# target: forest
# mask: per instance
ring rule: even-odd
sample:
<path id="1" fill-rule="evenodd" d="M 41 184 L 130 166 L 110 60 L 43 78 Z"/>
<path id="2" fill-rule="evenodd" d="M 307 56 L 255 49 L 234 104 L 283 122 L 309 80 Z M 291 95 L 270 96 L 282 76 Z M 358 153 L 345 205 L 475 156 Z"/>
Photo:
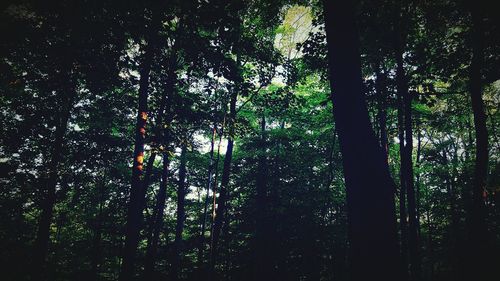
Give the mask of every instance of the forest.
<path id="1" fill-rule="evenodd" d="M 1 0 L 0 9 L 0 279 L 7 281 L 344 281 L 500 281 L 500 16 L 495 1 L 477 0 L 51 0 Z"/>

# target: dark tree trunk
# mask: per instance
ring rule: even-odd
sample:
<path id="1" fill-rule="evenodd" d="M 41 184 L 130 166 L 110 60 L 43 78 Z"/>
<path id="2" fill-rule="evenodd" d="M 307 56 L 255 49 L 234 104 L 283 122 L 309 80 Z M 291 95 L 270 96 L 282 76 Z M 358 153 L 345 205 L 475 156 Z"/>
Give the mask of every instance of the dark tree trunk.
<path id="1" fill-rule="evenodd" d="M 408 237 L 408 246 L 411 280 L 420 280 L 421 276 L 421 268 L 419 252 L 419 239 L 418 235 L 419 223 L 417 220 L 416 205 L 416 201 L 414 181 L 412 155 L 413 149 L 412 112 L 411 103 L 412 105 L 412 96 L 409 91 L 407 77 L 404 68 L 403 53 L 406 40 L 406 32 L 405 28 L 406 24 L 402 19 L 403 11 L 399 5 L 399 11 L 397 11 L 395 29 L 395 52 L 397 68 L 396 71 L 396 80 L 398 96 L 400 100 L 400 108 L 403 114 L 404 118 L 400 124 L 400 130 L 404 129 L 404 142 L 401 138 L 400 132 L 400 146 L 404 149 L 400 149 L 401 155 L 401 167 L 402 179 L 405 185 L 401 185 L 401 194 L 406 189 L 408 204 L 408 216 L 409 220 Z"/>
<path id="2" fill-rule="evenodd" d="M 267 169 L 266 144 L 266 120 L 263 114 L 260 124 L 261 128 L 261 137 L 259 145 L 260 149 L 258 157 L 258 162 L 256 184 L 256 218 L 255 241 L 255 256 L 253 274 L 253 280 L 260 281 L 275 280 L 274 276 L 272 255 L 270 246 L 269 227 L 269 221 L 270 217 L 269 208 L 269 193 L 267 179 L 268 174 Z"/>
<path id="3" fill-rule="evenodd" d="M 420 167 L 421 159 L 422 141 L 422 137 L 421 122 L 419 117 L 417 114 L 416 119 L 417 141 L 416 162 L 417 169 L 417 173 L 415 175 L 415 180 L 416 202 L 416 212 L 417 220 L 420 224 L 421 213 L 420 215 L 420 190 L 421 176 L 419 172 L 418 171 L 418 167 Z M 421 228 L 419 224 L 418 233 L 419 239 L 421 236 Z"/>
<path id="4" fill-rule="evenodd" d="M 216 131 L 216 124 L 214 121 L 212 132 L 210 151 L 210 160 L 208 168 L 207 182 L 206 187 L 206 193 L 204 203 L 203 217 L 202 218 L 200 236 L 200 240 L 198 248 L 198 265 L 200 269 L 203 261 L 203 254 L 205 246 L 205 239 L 206 225 L 208 217 L 209 194 L 212 184 L 212 177 L 214 165 L 214 151 Z"/>
<path id="5" fill-rule="evenodd" d="M 144 175 L 143 183 L 143 187 L 145 191 L 146 192 L 151 182 L 151 178 L 153 173 L 154 166 L 154 162 L 157 156 L 157 154 L 156 152 L 152 152 L 148 159 L 147 164 L 146 162 L 146 167 Z M 145 207 L 146 201 L 144 197 L 144 199 L 142 203 L 142 211 Z"/>
<path id="6" fill-rule="evenodd" d="M 151 279 L 154 272 L 154 268 L 156 260 L 156 255 L 159 238 L 159 234 L 162 226 L 165 204 L 167 187 L 169 160 L 168 156 L 169 138 L 168 130 L 163 123 L 167 113 L 167 103 L 168 97 L 174 93 L 174 89 L 177 82 L 176 47 L 175 45 L 173 48 L 173 54 L 170 59 L 169 66 L 168 79 L 165 88 L 167 89 L 161 98 L 156 125 L 158 129 L 157 141 L 163 145 L 162 162 L 162 167 L 161 180 L 156 202 L 154 207 L 153 212 L 148 224 L 149 229 L 148 230 L 146 256 L 144 268 L 144 279 L 147 280 Z M 147 190 L 149 184 L 146 184 L 145 189 Z"/>
<path id="7" fill-rule="evenodd" d="M 474 122 L 476 145 L 476 152 L 474 176 L 473 205 L 471 222 L 474 227 L 470 228 L 474 232 L 479 232 L 485 229 L 484 215 L 485 213 L 484 195 L 486 191 L 486 183 L 488 159 L 488 136 L 486 124 L 486 118 L 482 96 L 482 85 L 481 70 L 483 66 L 484 56 L 482 21 L 481 14 L 477 11 L 471 12 L 473 24 L 472 32 L 473 40 L 473 50 L 472 60 L 470 68 L 470 88 L 472 108 L 474 118 Z"/>
<path id="8" fill-rule="evenodd" d="M 212 213 L 211 218 L 212 216 L 210 231 L 210 257 L 212 256 L 213 248 L 213 236 L 215 219 L 216 215 L 217 197 L 217 191 L 219 172 L 220 153 L 221 147 L 222 139 L 224 132 L 223 132 L 226 122 L 226 116 L 224 116 L 223 122 L 221 126 L 221 129 L 219 133 L 219 137 L 217 149 L 217 156 L 214 164 L 215 168 L 214 183 L 213 183 L 212 206 Z M 212 259 L 210 258 L 209 262 L 212 262 Z M 213 265 L 211 263 L 210 267 L 211 269 Z"/>
<path id="9" fill-rule="evenodd" d="M 409 243 L 410 268 L 412 280 L 421 280 L 421 265 L 419 249 L 419 239 L 418 235 L 419 231 L 419 222 L 417 219 L 417 207 L 414 180 L 412 155 L 413 151 L 412 117 L 411 108 L 412 98 L 410 93 L 407 90 L 404 97 L 405 111 L 405 150 L 404 157 L 406 157 L 406 165 L 405 176 L 408 200 L 409 231 L 408 241 Z"/>
<path id="10" fill-rule="evenodd" d="M 484 64 L 484 51 L 483 40 L 484 42 L 483 20 L 481 3 L 470 3 L 472 26 L 471 30 L 472 38 L 472 59 L 469 71 L 470 79 L 469 84 L 474 123 L 476 146 L 473 188 L 473 197 L 468 224 L 468 238 L 466 255 L 467 257 L 467 263 L 464 268 L 466 273 L 463 276 L 464 280 L 492 280 L 491 268 L 488 265 L 491 251 L 488 246 L 489 235 L 486 223 L 486 208 L 485 204 L 486 190 L 486 183 L 488 171 L 488 134 L 486 124 L 486 117 L 482 95 L 482 76 L 481 72 Z"/>
<path id="11" fill-rule="evenodd" d="M 404 142 L 405 144 L 404 131 L 404 109 L 402 98 L 400 93 L 398 93 L 398 135 L 399 141 L 400 163 L 400 181 L 399 204 L 399 215 L 400 235 L 401 257 L 401 262 L 403 270 L 403 278 L 408 279 L 408 272 L 409 268 L 408 259 L 408 222 L 407 218 L 406 195 L 407 188 L 406 185 L 406 164 L 407 159 L 408 158 L 404 157 L 405 153 Z"/>
<path id="12" fill-rule="evenodd" d="M 236 110 L 237 92 L 234 92 L 231 97 L 230 104 L 230 109 L 229 120 L 228 124 L 229 130 L 228 142 L 225 156 L 221 181 L 219 198 L 214 224 L 212 250 L 212 264 L 215 265 L 217 261 L 217 249 L 222 227 L 222 226 L 225 221 L 225 214 L 227 207 L 228 188 L 230 177 L 231 166 L 234 142 L 234 128 L 236 116 Z"/>
<path id="13" fill-rule="evenodd" d="M 433 280 L 434 274 L 434 267 L 435 263 L 434 258 L 434 243 L 433 239 L 434 231 L 433 223 L 431 220 L 430 210 L 428 209 L 426 212 L 427 221 L 428 227 L 427 233 L 428 237 L 428 243 L 427 247 L 428 251 L 429 266 L 430 270 L 429 274 L 430 276 L 429 280 Z"/>
<path id="14" fill-rule="evenodd" d="M 72 86 L 66 88 L 63 98 L 62 105 L 57 117 L 54 140 L 51 151 L 47 178 L 41 181 L 46 185 L 41 190 L 42 195 L 41 206 L 41 213 L 39 219 L 37 234 L 34 243 L 32 272 L 33 278 L 37 280 L 44 280 L 47 278 L 46 273 L 46 261 L 48 253 L 50 238 L 50 227 L 53 216 L 53 212 L 56 201 L 56 188 L 59 176 L 59 165 L 63 158 L 62 153 L 64 142 L 64 137 L 67 131 L 68 123 L 76 96 L 75 88 Z M 66 82 L 71 83 L 68 76 Z"/>
<path id="15" fill-rule="evenodd" d="M 123 259 L 120 272 L 119 281 L 126 281 L 133 280 L 135 275 L 134 270 L 136 252 L 139 241 L 139 235 L 143 218 L 143 204 L 146 191 L 143 182 L 143 170 L 144 148 L 146 129 L 146 122 L 148 114 L 148 108 L 147 104 L 150 72 L 153 58 L 153 49 L 150 41 L 146 47 L 140 71 L 138 109 L 135 133 L 135 139 L 132 172 L 132 180 L 130 192 L 125 233 L 125 243 L 123 251 Z"/>
<path id="16" fill-rule="evenodd" d="M 159 240 L 159 236 L 163 221 L 163 219 L 167 189 L 168 172 L 169 162 L 168 153 L 163 153 L 162 158 L 163 163 L 160 186 L 157 197 L 157 200 L 155 205 L 151 222 L 149 226 L 147 247 L 144 274 L 144 280 L 150 280 L 153 276 L 157 250 Z"/>
<path id="17" fill-rule="evenodd" d="M 187 150 L 186 138 L 183 141 L 180 159 L 179 173 L 177 195 L 177 213 L 174 245 L 175 249 L 175 255 L 173 263 L 173 267 L 174 279 L 179 279 L 182 270 L 181 259 L 182 259 L 183 243 L 182 234 L 183 234 L 185 218 L 185 207 L 186 185 L 186 166 L 187 160 L 186 156 Z"/>
<path id="18" fill-rule="evenodd" d="M 353 2 L 344 0 L 324 0 L 325 16 L 325 27 L 327 35 L 330 78 L 334 108 L 334 114 L 343 160 L 344 174 L 347 191 L 348 221 L 349 237 L 350 280 L 400 280 L 399 253 L 398 247 L 394 197 L 395 185 L 391 177 L 383 152 L 371 127 L 365 100 L 362 89 L 361 65 L 358 47 L 359 41 L 356 29 Z"/>

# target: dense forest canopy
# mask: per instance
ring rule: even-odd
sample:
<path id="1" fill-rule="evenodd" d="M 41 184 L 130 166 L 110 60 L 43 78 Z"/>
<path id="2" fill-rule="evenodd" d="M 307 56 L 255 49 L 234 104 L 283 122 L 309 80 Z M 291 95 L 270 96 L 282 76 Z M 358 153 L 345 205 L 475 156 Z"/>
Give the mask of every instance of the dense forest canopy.
<path id="1" fill-rule="evenodd" d="M 0 267 L 2 280 L 122 280 L 233 280 L 237 281 L 312 280 L 412 280 L 500 280 L 500 19 L 492 1 L 446 0 L 429 1 L 389 0 L 155 0 L 133 1 L 95 0 L 3 0 L 0 5 L 0 172 Z"/>

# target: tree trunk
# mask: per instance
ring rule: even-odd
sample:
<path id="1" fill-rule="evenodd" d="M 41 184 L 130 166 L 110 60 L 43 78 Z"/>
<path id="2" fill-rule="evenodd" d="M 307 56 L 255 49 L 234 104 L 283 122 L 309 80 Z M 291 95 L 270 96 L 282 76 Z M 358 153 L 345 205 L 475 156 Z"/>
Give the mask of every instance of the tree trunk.
<path id="1" fill-rule="evenodd" d="M 168 80 L 165 87 L 167 89 L 161 98 L 156 125 L 159 131 L 157 138 L 158 138 L 157 142 L 163 145 L 162 161 L 162 169 L 161 180 L 156 202 L 151 218 L 148 225 L 149 226 L 148 235 L 145 264 L 144 269 L 144 279 L 147 280 L 151 279 L 154 272 L 154 267 L 156 260 L 156 254 L 159 238 L 160 230 L 162 226 L 165 204 L 168 177 L 169 157 L 167 149 L 169 146 L 168 130 L 163 123 L 167 113 L 167 101 L 169 96 L 173 95 L 174 89 L 177 82 L 176 45 L 173 48 L 173 53 L 170 59 L 169 66 Z M 146 190 L 149 185 L 146 184 Z"/>
<path id="2" fill-rule="evenodd" d="M 256 219 L 255 242 L 255 256 L 253 274 L 253 280 L 260 281 L 275 280 L 273 269 L 273 260 L 271 257 L 269 230 L 269 220 L 270 216 L 269 211 L 269 200 L 267 178 L 266 140 L 266 120 L 263 114 L 260 124 L 261 126 L 261 137 L 259 145 L 260 149 L 258 158 L 258 162 L 256 184 Z"/>
<path id="3" fill-rule="evenodd" d="M 399 202 L 400 234 L 401 256 L 401 263 L 403 270 L 403 276 L 404 280 L 408 280 L 408 272 L 409 268 L 408 259 L 408 222 L 407 218 L 406 197 L 406 193 L 407 189 L 406 184 L 406 172 L 407 158 L 403 155 L 405 155 L 404 120 L 404 109 L 401 93 L 398 93 L 397 101 L 398 103 L 398 135 L 399 141 L 400 163 L 400 183 Z"/>
<path id="4" fill-rule="evenodd" d="M 417 171 L 415 175 L 415 180 L 416 202 L 416 214 L 417 220 L 420 224 L 421 213 L 420 215 L 420 189 L 421 177 L 420 173 L 418 169 L 420 167 L 421 161 L 422 139 L 421 121 L 418 115 L 416 117 L 417 143 L 416 160 Z M 418 233 L 419 239 L 421 236 L 421 228 L 419 224 Z"/>
<path id="5" fill-rule="evenodd" d="M 221 124 L 221 129 L 219 133 L 219 137 L 217 149 L 217 155 L 214 166 L 215 166 L 215 171 L 213 187 L 212 202 L 212 213 L 211 218 L 212 216 L 210 231 L 210 257 L 211 257 L 212 256 L 213 248 L 213 236 L 215 219 L 216 215 L 217 196 L 217 191 L 219 171 L 220 153 L 221 146 L 224 128 L 226 123 L 226 116 L 224 116 L 222 126 Z M 211 263 L 210 268 L 214 267 Z M 211 261 L 212 263 L 212 259 L 210 258 L 210 263 Z"/>
<path id="6" fill-rule="evenodd" d="M 431 220 L 431 217 L 429 208 L 426 212 L 427 221 L 428 227 L 428 232 L 427 230 L 428 236 L 428 247 L 427 245 L 428 253 L 429 264 L 430 270 L 429 275 L 429 280 L 433 280 L 434 276 L 434 263 L 435 265 L 434 256 L 434 240 L 433 242 L 434 229 L 433 224 Z"/>
<path id="7" fill-rule="evenodd" d="M 409 231 L 409 244 L 410 268 L 412 280 L 421 280 L 421 265 L 419 249 L 419 222 L 417 219 L 417 207 L 414 182 L 413 163 L 412 159 L 413 145 L 412 122 L 411 104 L 412 100 L 411 94 L 407 90 L 404 97 L 405 111 L 405 152 L 404 157 L 406 157 L 406 176 L 405 176 L 408 200 Z"/>
<path id="8" fill-rule="evenodd" d="M 225 213 L 227 208 L 228 190 L 227 190 L 229 183 L 234 142 L 234 130 L 236 115 L 236 110 L 237 92 L 234 92 L 231 97 L 230 104 L 230 113 L 228 125 L 229 129 L 228 143 L 225 156 L 221 181 L 219 199 L 214 223 L 212 253 L 212 264 L 215 265 L 217 260 L 217 249 L 222 227 L 225 220 Z"/>
<path id="9" fill-rule="evenodd" d="M 135 138 L 132 172 L 132 180 L 130 192 L 125 235 L 125 243 L 123 251 L 123 259 L 120 272 L 119 281 L 128 281 L 134 279 L 134 269 L 136 252 L 139 241 L 139 237 L 143 216 L 143 204 L 146 191 L 143 184 L 143 170 L 144 148 L 146 129 L 145 129 L 148 112 L 148 108 L 147 104 L 150 72 L 153 58 L 153 50 L 152 43 L 149 41 L 145 51 L 143 60 L 141 64 L 139 87 L 138 110 L 136 121 Z"/>
<path id="10" fill-rule="evenodd" d="M 176 225 L 174 246 L 175 248 L 175 255 L 173 263 L 173 267 L 174 279 L 179 279 L 182 270 L 181 265 L 183 242 L 182 234 L 183 234 L 185 218 L 185 207 L 186 185 L 186 174 L 187 170 L 186 165 L 187 160 L 186 155 L 187 151 L 187 147 L 186 138 L 183 141 L 180 159 L 179 174 L 178 182 L 177 199 L 177 212 Z"/>
<path id="11" fill-rule="evenodd" d="M 353 2 L 344 0 L 324 0 L 325 16 L 325 27 L 327 35 L 330 78 L 334 108 L 334 114 L 343 160 L 344 174 L 347 191 L 348 221 L 349 236 L 350 280 L 401 280 L 399 269 L 399 251 L 398 247 L 394 198 L 395 185 L 391 177 L 383 152 L 371 127 L 364 95 L 363 95 L 360 57 L 358 48 L 359 40 L 356 29 Z"/>
<path id="12" fill-rule="evenodd" d="M 144 273 L 144 280 L 148 280 L 152 279 L 154 271 L 154 267 L 156 260 L 156 255 L 159 238 L 160 231 L 162 226 L 167 190 L 167 182 L 168 178 L 169 166 L 169 159 L 168 153 L 163 153 L 162 158 L 163 163 L 160 186 L 157 197 L 157 199 L 152 218 L 148 235 L 148 241 L 147 245 L 145 266 Z"/>
<path id="13" fill-rule="evenodd" d="M 452 171 L 446 171 L 444 177 L 445 185 L 447 190 L 448 196 L 448 201 L 450 208 L 450 221 L 451 227 L 449 231 L 449 243 L 450 251 L 449 249 L 450 260 L 452 270 L 451 274 L 453 280 L 458 280 L 456 274 L 458 271 L 456 258 L 458 253 L 456 251 L 459 239 L 458 238 L 460 232 L 458 227 L 459 225 L 459 220 L 457 210 L 456 198 L 455 191 L 454 182 L 453 178 L 454 176 Z M 448 158 L 447 151 L 443 151 L 443 163 L 447 170 L 454 170 L 447 166 L 450 165 Z M 451 163 L 451 165 L 455 165 L 455 163 Z"/>
<path id="14" fill-rule="evenodd" d="M 481 71 L 483 67 L 484 59 L 484 51 L 483 40 L 484 42 L 483 19 L 480 4 L 470 3 L 472 24 L 471 32 L 472 36 L 472 59 L 469 71 L 470 79 L 469 84 L 474 122 L 476 147 L 472 205 L 468 225 L 468 230 L 469 234 L 466 254 L 468 262 L 465 266 L 464 280 L 490 280 L 492 275 L 488 276 L 492 269 L 488 267 L 488 255 L 492 252 L 488 248 L 488 232 L 485 219 L 486 217 L 485 199 L 486 195 L 486 184 L 488 169 L 488 134 L 486 124 L 486 118 L 483 99 L 482 98 L 482 76 Z"/>
<path id="15" fill-rule="evenodd" d="M 401 171 L 404 175 L 403 179 L 406 190 L 408 203 L 408 215 L 409 219 L 408 238 L 408 249 L 410 265 L 411 280 L 421 280 L 421 268 L 419 252 L 419 239 L 418 235 L 419 223 L 417 220 L 415 191 L 414 182 L 412 154 L 413 150 L 412 112 L 411 103 L 412 105 L 412 96 L 409 91 L 407 77 L 404 68 L 403 53 L 406 40 L 406 22 L 403 22 L 402 17 L 403 10 L 399 4 L 395 22 L 395 52 L 397 68 L 396 71 L 396 80 L 398 96 L 402 101 L 402 112 L 404 116 L 404 120 L 400 126 L 404 123 L 404 141 L 399 144 L 404 148 L 401 150 Z M 403 193 L 403 184 L 401 187 Z"/>
<path id="16" fill-rule="evenodd" d="M 216 131 L 216 124 L 214 121 L 212 132 L 210 151 L 210 160 L 208 170 L 207 180 L 206 191 L 202 221 L 201 223 L 200 240 L 198 248 L 198 265 L 200 269 L 203 261 L 203 254 L 205 246 L 205 237 L 206 227 L 208 212 L 209 198 L 209 194 L 212 184 L 212 177 L 214 165 L 214 151 Z"/>

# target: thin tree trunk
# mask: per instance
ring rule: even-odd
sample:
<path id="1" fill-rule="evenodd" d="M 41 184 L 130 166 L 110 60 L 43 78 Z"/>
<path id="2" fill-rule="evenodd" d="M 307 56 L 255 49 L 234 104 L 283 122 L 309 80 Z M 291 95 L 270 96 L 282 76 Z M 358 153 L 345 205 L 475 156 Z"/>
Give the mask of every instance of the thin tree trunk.
<path id="1" fill-rule="evenodd" d="M 416 202 L 416 213 L 417 221 L 420 222 L 421 215 L 420 212 L 420 189 L 421 177 L 420 173 L 418 169 L 420 167 L 421 159 L 422 142 L 421 123 L 419 116 L 416 116 L 417 143 L 416 160 L 417 171 L 415 174 L 415 180 Z M 419 225 L 418 232 L 418 236 L 421 237 L 421 228 Z"/>
<path id="2" fill-rule="evenodd" d="M 434 244 L 433 239 L 434 229 L 432 223 L 430 214 L 430 210 L 428 209 L 426 213 L 428 228 L 428 253 L 430 272 L 430 276 L 429 280 L 433 280 L 434 276 Z"/>
<path id="3" fill-rule="evenodd" d="M 404 142 L 399 143 L 403 148 L 401 156 L 403 178 L 407 194 L 409 223 L 408 234 L 408 249 L 410 265 L 411 280 L 421 280 L 421 268 L 419 252 L 419 240 L 418 236 L 419 222 L 417 221 L 415 191 L 414 185 L 413 164 L 412 158 L 413 146 L 412 115 L 412 110 L 411 106 L 413 97 L 409 91 L 407 77 L 404 68 L 403 54 L 406 40 L 406 22 L 402 21 L 403 11 L 400 5 L 395 26 L 395 52 L 397 68 L 396 71 L 396 79 L 398 95 L 402 100 L 403 113 L 404 117 Z"/>
<path id="4" fill-rule="evenodd" d="M 173 263 L 173 267 L 174 279 L 179 279 L 182 271 L 182 267 L 181 263 L 183 248 L 183 240 L 182 236 L 184 228 L 185 216 L 185 207 L 186 185 L 186 164 L 187 160 L 186 156 L 187 150 L 187 141 L 185 138 L 182 145 L 180 160 L 179 173 L 177 195 L 177 212 L 176 225 L 174 246 L 175 248 L 175 255 Z"/>
<path id="5" fill-rule="evenodd" d="M 146 47 L 140 71 L 138 110 L 135 133 L 135 140 L 132 171 L 132 180 L 130 192 L 125 235 L 125 243 L 123 251 L 123 259 L 119 277 L 119 281 L 129 281 L 134 279 L 134 269 L 136 253 L 139 240 L 139 235 L 142 223 L 143 215 L 143 205 L 146 192 L 143 182 L 143 170 L 144 148 L 146 129 L 146 122 L 148 114 L 148 108 L 147 104 L 150 72 L 153 58 L 153 49 L 152 44 L 150 41 Z"/>
<path id="6" fill-rule="evenodd" d="M 159 143 L 163 144 L 162 161 L 162 169 L 161 180 L 156 202 L 151 219 L 148 225 L 149 226 L 144 273 L 144 279 L 147 280 L 151 279 L 153 273 L 156 260 L 156 254 L 159 238 L 160 230 L 162 226 L 166 195 L 168 177 L 169 157 L 167 150 L 169 146 L 168 131 L 163 123 L 167 113 L 167 103 L 168 97 L 172 95 L 177 81 L 177 76 L 176 72 L 177 68 L 176 61 L 176 45 L 173 46 L 173 54 L 170 59 L 169 66 L 168 80 L 166 84 L 166 90 L 161 99 L 156 125 L 159 130 L 158 141 Z"/>
<path id="7" fill-rule="evenodd" d="M 335 122 L 343 158 L 344 175 L 347 189 L 348 223 L 349 234 L 350 280 L 400 280 L 399 253 L 397 241 L 397 234 L 394 195 L 395 185 L 390 175 L 389 169 L 382 150 L 372 129 L 364 95 L 362 89 L 361 62 L 358 48 L 359 40 L 356 29 L 353 2 L 345 0 L 324 0 L 325 16 L 325 29 L 327 34 L 330 82 L 333 91 L 332 98 L 334 109 Z"/>
<path id="8" fill-rule="evenodd" d="M 404 131 L 404 109 L 402 98 L 400 93 L 398 93 L 397 101 L 398 103 L 398 133 L 399 141 L 400 163 L 400 186 L 399 201 L 400 233 L 401 257 L 401 262 L 403 269 L 403 278 L 408 279 L 408 272 L 409 268 L 408 259 L 408 222 L 407 218 L 406 197 L 406 193 L 407 189 L 406 184 L 406 171 L 407 159 L 408 158 L 404 157 L 405 153 L 404 142 L 405 144 Z"/>
<path id="9" fill-rule="evenodd" d="M 213 247 L 213 238 L 214 224 L 216 215 L 217 195 L 217 191 L 219 171 L 220 153 L 221 146 L 224 128 L 226 123 L 226 116 L 224 116 L 223 122 L 221 126 L 221 130 L 219 133 L 219 138 L 217 150 L 217 155 L 215 163 L 215 171 L 213 188 L 212 201 L 212 213 L 211 217 L 212 217 L 211 223 L 210 234 L 210 256 L 211 258 L 212 257 Z M 210 264 L 210 268 L 213 268 L 213 264 Z M 210 257 L 210 261 L 211 263 L 213 261 Z"/>
<path id="10" fill-rule="evenodd" d="M 216 131 L 216 123 L 214 122 L 212 133 L 210 148 L 210 160 L 208 168 L 207 182 L 206 187 L 206 193 L 204 203 L 204 208 L 202 220 L 201 225 L 200 238 L 200 242 L 198 248 L 198 267 L 201 268 L 203 260 L 203 254 L 205 246 L 205 239 L 206 225 L 208 213 L 209 198 L 209 194 L 212 184 L 212 178 L 214 163 L 214 151 Z"/>
<path id="11" fill-rule="evenodd" d="M 406 168 L 406 175 L 405 180 L 407 181 L 406 188 L 407 186 L 408 204 L 409 228 L 409 243 L 410 267 L 412 280 L 421 280 L 421 263 L 419 249 L 419 238 L 418 234 L 419 230 L 419 222 L 417 219 L 417 207 L 414 182 L 413 163 L 412 159 L 413 151 L 412 117 L 411 108 L 412 98 L 410 93 L 406 90 L 404 100 L 405 98 L 405 140 L 406 138 L 405 146 Z"/>
<path id="12" fill-rule="evenodd" d="M 215 265 L 217 261 L 217 256 L 218 254 L 217 249 L 223 223 L 225 222 L 225 214 L 227 207 L 228 191 L 228 187 L 230 178 L 231 166 L 234 142 L 234 130 L 236 115 L 236 110 L 237 92 L 234 92 L 231 97 L 230 104 L 229 122 L 228 123 L 229 131 L 228 142 L 225 156 L 221 181 L 220 190 L 219 200 L 215 218 L 213 235 L 212 260 L 212 264 Z"/>
<path id="13" fill-rule="evenodd" d="M 162 156 L 163 165 L 162 170 L 160 186 L 157 197 L 156 205 L 155 205 L 152 218 L 148 235 L 148 241 L 147 245 L 145 266 L 144 273 L 144 280 L 150 280 L 153 276 L 156 259 L 156 254 L 159 240 L 159 236 L 162 225 L 167 191 L 167 184 L 169 168 L 169 158 L 168 153 L 164 152 Z"/>
<path id="14" fill-rule="evenodd" d="M 456 200 L 455 189 L 453 181 L 453 176 L 452 172 L 446 172 L 445 177 L 445 183 L 448 194 L 448 200 L 450 207 L 451 229 L 449 232 L 450 254 L 453 280 L 457 280 L 456 271 L 459 268 L 456 268 L 457 264 L 457 253 L 456 249 L 457 249 L 459 232 L 458 225 L 458 216 L 456 206 Z M 451 169 L 447 166 L 450 164 L 448 158 L 447 151 L 443 151 L 443 164 L 448 170 Z"/>

